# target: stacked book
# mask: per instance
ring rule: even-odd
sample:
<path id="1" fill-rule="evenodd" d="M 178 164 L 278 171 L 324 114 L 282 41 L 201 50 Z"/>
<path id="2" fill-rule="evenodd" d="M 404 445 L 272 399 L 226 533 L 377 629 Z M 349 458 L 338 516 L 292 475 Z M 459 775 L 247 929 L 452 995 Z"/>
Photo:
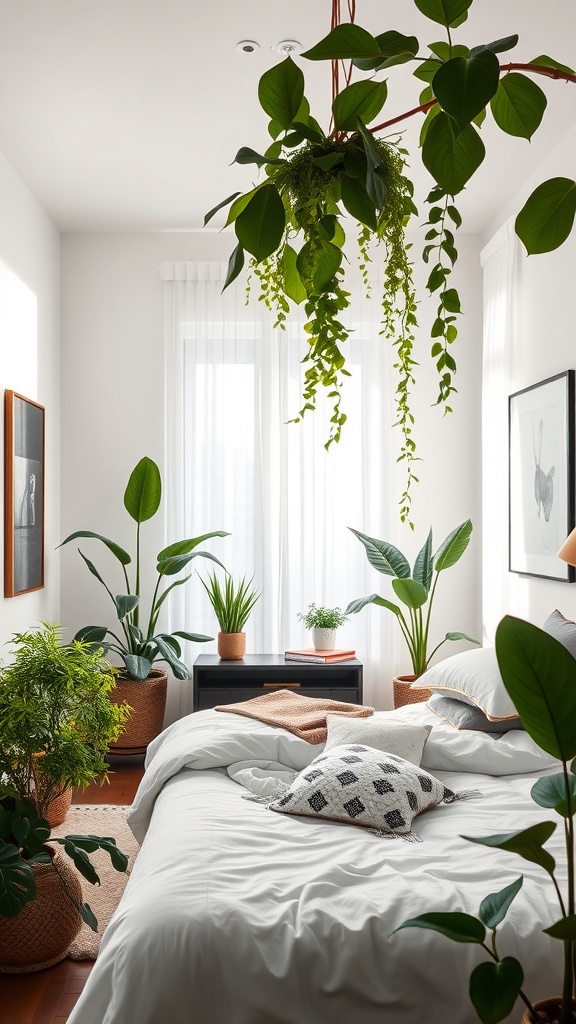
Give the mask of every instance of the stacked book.
<path id="1" fill-rule="evenodd" d="M 312 649 L 290 650 L 285 651 L 285 660 L 323 664 L 328 664 L 355 659 L 356 654 L 354 650 L 318 650 L 311 648 Z"/>

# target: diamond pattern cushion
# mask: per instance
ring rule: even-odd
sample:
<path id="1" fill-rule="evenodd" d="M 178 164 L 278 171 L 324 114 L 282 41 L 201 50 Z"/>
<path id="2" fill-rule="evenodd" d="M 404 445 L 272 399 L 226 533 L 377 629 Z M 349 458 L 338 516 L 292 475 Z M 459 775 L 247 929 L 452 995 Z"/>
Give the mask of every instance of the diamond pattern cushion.
<path id="1" fill-rule="evenodd" d="M 405 759 L 362 744 L 342 744 L 325 751 L 297 776 L 284 795 L 274 800 L 269 806 L 271 810 L 294 815 L 303 815 L 341 821 L 401 835 L 410 834 L 412 820 L 416 815 L 445 800 L 452 801 L 455 795 L 432 775 Z"/>

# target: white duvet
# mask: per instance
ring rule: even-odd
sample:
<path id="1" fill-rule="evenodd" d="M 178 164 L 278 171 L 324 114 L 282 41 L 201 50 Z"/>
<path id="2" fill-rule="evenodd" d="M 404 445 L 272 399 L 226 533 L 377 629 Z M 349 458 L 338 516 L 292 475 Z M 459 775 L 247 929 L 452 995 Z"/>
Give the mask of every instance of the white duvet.
<path id="1" fill-rule="evenodd" d="M 551 815 L 532 803 L 529 795 L 534 779 L 555 766 L 521 731 L 499 737 L 457 732 L 419 704 L 386 715 L 433 724 L 422 764 L 454 790 L 480 789 L 482 798 L 437 806 L 414 820 L 420 843 L 381 839 L 360 827 L 272 813 L 263 805 L 244 798 L 250 791 L 267 793 L 309 764 L 321 750 L 281 729 L 235 715 L 206 710 L 187 717 L 165 731 L 149 750 L 146 772 L 130 814 L 130 825 L 143 844 L 122 901 L 103 937 L 100 956 L 68 1024 L 424 1024 L 474 1024 L 477 1019 L 468 998 L 468 976 L 480 957 L 477 947 L 456 944 L 431 932 L 413 929 L 390 935 L 403 920 L 429 910 L 463 910 L 476 913 L 482 898 L 525 874 L 524 888 L 510 910 L 499 941 L 500 954 L 518 955 L 526 973 L 525 990 L 535 999 L 560 991 L 561 958 L 558 944 L 540 932 L 558 916 L 551 886 L 538 868 L 511 855 L 466 842 L 459 836 L 511 831 Z M 563 865 L 561 835 L 555 835 L 547 846 Z M 521 1019 L 519 1004 L 509 1021 Z"/>

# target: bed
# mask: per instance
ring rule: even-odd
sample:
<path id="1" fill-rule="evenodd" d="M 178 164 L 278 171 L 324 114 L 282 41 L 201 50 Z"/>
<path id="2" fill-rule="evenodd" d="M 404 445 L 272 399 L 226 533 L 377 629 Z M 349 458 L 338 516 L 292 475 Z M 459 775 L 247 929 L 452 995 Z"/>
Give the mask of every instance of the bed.
<path id="1" fill-rule="evenodd" d="M 354 825 L 273 813 L 228 773 L 247 765 L 272 766 L 273 772 L 301 772 L 322 750 L 283 729 L 215 710 L 196 712 L 167 729 L 149 749 L 146 771 L 128 819 L 142 847 L 121 902 L 103 937 L 100 955 L 68 1024 L 343 1024 L 474 1024 L 477 1020 L 468 998 L 468 976 L 479 959 L 478 947 L 456 944 L 432 932 L 409 929 L 390 935 L 407 918 L 432 910 L 464 910 L 475 914 L 482 899 L 524 874 L 524 886 L 501 929 L 500 952 L 519 956 L 526 974 L 525 991 L 535 999 L 560 991 L 561 962 L 555 941 L 542 934 L 542 927 L 555 919 L 551 888 L 541 870 L 508 853 L 465 842 L 460 834 L 483 835 L 520 829 L 550 814 L 529 799 L 534 779 L 558 767 L 521 729 L 498 736 L 455 730 L 421 703 L 378 714 L 388 721 L 432 725 L 421 766 L 455 792 L 479 790 L 478 798 L 439 804 L 413 820 L 418 841 L 388 840 Z M 561 834 L 547 844 L 563 865 Z M 509 1021 L 520 1020 L 519 1003 Z"/>

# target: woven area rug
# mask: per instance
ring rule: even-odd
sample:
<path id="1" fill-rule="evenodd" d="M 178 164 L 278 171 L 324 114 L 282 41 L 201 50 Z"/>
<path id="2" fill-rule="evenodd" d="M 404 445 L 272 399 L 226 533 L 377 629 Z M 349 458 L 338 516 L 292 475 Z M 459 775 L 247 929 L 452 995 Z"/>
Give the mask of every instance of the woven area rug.
<path id="1" fill-rule="evenodd" d="M 93 885 L 80 876 L 84 901 L 89 904 L 98 921 L 98 931 L 94 932 L 84 923 L 69 950 L 67 955 L 74 960 L 96 960 L 103 933 L 121 898 L 136 856 L 140 847 L 126 822 L 127 807 L 116 805 L 72 805 L 64 822 L 52 831 L 52 835 L 61 836 L 69 834 L 89 834 L 113 837 L 119 847 L 129 858 L 128 873 L 117 872 L 111 865 L 108 854 L 99 850 L 89 855 L 101 880 L 100 886 Z"/>

